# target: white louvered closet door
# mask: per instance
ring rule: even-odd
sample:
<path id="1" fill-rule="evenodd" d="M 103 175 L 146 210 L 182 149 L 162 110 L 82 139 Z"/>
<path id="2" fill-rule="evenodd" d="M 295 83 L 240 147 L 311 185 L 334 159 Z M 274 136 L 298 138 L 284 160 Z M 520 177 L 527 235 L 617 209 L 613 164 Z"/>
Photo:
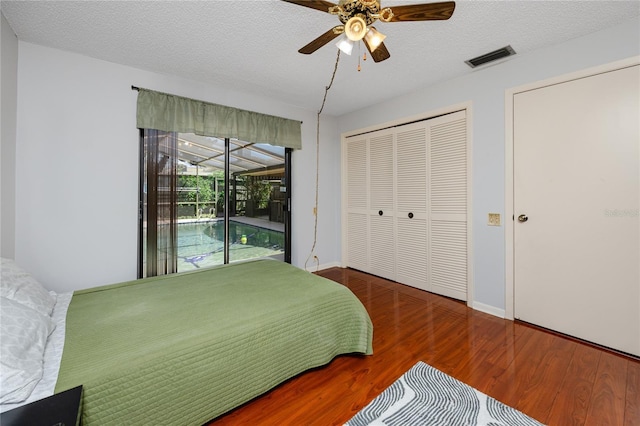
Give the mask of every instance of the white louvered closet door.
<path id="1" fill-rule="evenodd" d="M 369 231 L 368 218 L 369 214 L 368 203 L 368 188 L 369 170 L 367 154 L 367 139 L 363 137 L 347 141 L 345 160 L 347 165 L 347 196 L 346 200 L 347 206 L 347 265 L 358 270 L 369 271 Z"/>
<path id="2" fill-rule="evenodd" d="M 343 258 L 344 265 L 435 293 L 467 301 L 468 259 L 467 192 L 468 184 L 466 111 L 461 111 L 431 119 L 347 138 L 343 150 L 346 181 L 344 185 L 346 212 L 344 216 L 346 254 Z"/>
<path id="3" fill-rule="evenodd" d="M 461 300 L 467 299 L 467 182 L 467 158 L 466 115 L 464 110 L 428 121 L 429 141 L 429 222 L 428 233 L 430 238 L 428 263 L 429 291 Z"/>
<path id="4" fill-rule="evenodd" d="M 370 240 L 369 261 L 369 271 L 373 274 L 396 281 L 396 257 L 394 252 L 395 242 L 395 220 L 394 197 L 395 185 L 394 181 L 395 165 L 394 130 L 390 129 L 376 132 L 369 134 L 369 236 Z"/>
<path id="5" fill-rule="evenodd" d="M 427 272 L 428 236 L 427 234 L 427 135 L 425 121 L 399 127 L 396 134 L 396 223 L 396 281 L 429 291 Z"/>

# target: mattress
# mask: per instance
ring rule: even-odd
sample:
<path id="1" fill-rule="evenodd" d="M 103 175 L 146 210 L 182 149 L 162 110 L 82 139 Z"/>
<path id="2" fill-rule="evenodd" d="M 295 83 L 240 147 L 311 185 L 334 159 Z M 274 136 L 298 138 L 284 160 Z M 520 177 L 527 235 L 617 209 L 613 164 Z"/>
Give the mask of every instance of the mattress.
<path id="1" fill-rule="evenodd" d="M 308 369 L 326 364 L 338 354 L 357 353 L 372 354 L 372 324 L 364 307 L 348 288 L 281 262 L 270 260 L 257 260 L 210 269 L 150 278 L 75 292 L 67 312 L 65 343 L 55 392 L 59 392 L 80 385 L 84 385 L 83 422 L 84 426 L 114 424 L 161 424 L 200 425 L 265 392 L 280 383 Z"/>

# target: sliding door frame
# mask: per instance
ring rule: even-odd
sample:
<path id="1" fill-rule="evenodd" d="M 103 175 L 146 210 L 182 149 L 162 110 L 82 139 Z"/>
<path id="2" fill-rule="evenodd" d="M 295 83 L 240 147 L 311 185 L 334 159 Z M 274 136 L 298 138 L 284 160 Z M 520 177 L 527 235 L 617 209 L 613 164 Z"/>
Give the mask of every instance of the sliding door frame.
<path id="1" fill-rule="evenodd" d="M 286 199 L 284 207 L 285 250 L 284 259 L 285 262 L 291 264 L 292 253 L 291 226 L 292 222 L 291 219 L 292 193 L 291 195 L 292 187 L 292 167 L 291 169 L 293 148 L 285 148 L 285 177 Z"/>
<path id="2" fill-rule="evenodd" d="M 225 145 L 224 166 L 224 178 L 225 182 L 224 189 L 224 236 L 223 251 L 224 257 L 223 264 L 229 264 L 230 260 L 229 245 L 229 233 L 230 211 L 231 206 L 230 193 L 230 182 L 231 178 L 230 167 L 230 138 L 224 138 Z M 235 176 L 234 179 L 234 186 L 235 184 Z"/>
<path id="3" fill-rule="evenodd" d="M 137 277 L 142 278 L 144 273 L 143 272 L 144 262 L 143 258 L 144 236 L 143 228 L 144 224 L 143 215 L 144 217 L 144 205 L 143 194 L 145 182 L 144 173 L 144 129 L 139 129 L 139 169 L 138 173 L 139 179 L 138 213 L 138 237 L 137 246 L 138 259 L 137 266 Z"/>

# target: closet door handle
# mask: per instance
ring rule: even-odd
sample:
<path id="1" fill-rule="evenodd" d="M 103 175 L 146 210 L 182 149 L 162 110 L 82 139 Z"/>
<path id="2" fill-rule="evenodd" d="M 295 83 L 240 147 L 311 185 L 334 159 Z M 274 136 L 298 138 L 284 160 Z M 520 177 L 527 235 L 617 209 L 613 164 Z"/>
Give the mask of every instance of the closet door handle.
<path id="1" fill-rule="evenodd" d="M 382 216 L 383 215 L 383 211 L 381 210 L 378 211 L 379 216 Z"/>
<path id="2" fill-rule="evenodd" d="M 408 216 L 411 220 L 414 216 L 415 215 L 411 212 L 410 213 L 409 211 Z"/>

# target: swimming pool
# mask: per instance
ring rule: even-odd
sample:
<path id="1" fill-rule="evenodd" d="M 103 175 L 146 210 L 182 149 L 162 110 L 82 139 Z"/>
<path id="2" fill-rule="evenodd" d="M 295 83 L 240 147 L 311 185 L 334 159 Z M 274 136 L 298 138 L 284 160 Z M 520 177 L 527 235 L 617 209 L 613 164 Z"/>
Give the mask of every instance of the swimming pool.
<path id="1" fill-rule="evenodd" d="M 178 224 L 178 272 L 224 264 L 223 246 L 224 242 L 224 220 L 215 220 L 206 222 L 186 223 Z M 284 233 L 241 223 L 231 220 L 229 224 L 229 255 L 230 261 L 242 260 L 269 256 L 284 255 Z"/>

